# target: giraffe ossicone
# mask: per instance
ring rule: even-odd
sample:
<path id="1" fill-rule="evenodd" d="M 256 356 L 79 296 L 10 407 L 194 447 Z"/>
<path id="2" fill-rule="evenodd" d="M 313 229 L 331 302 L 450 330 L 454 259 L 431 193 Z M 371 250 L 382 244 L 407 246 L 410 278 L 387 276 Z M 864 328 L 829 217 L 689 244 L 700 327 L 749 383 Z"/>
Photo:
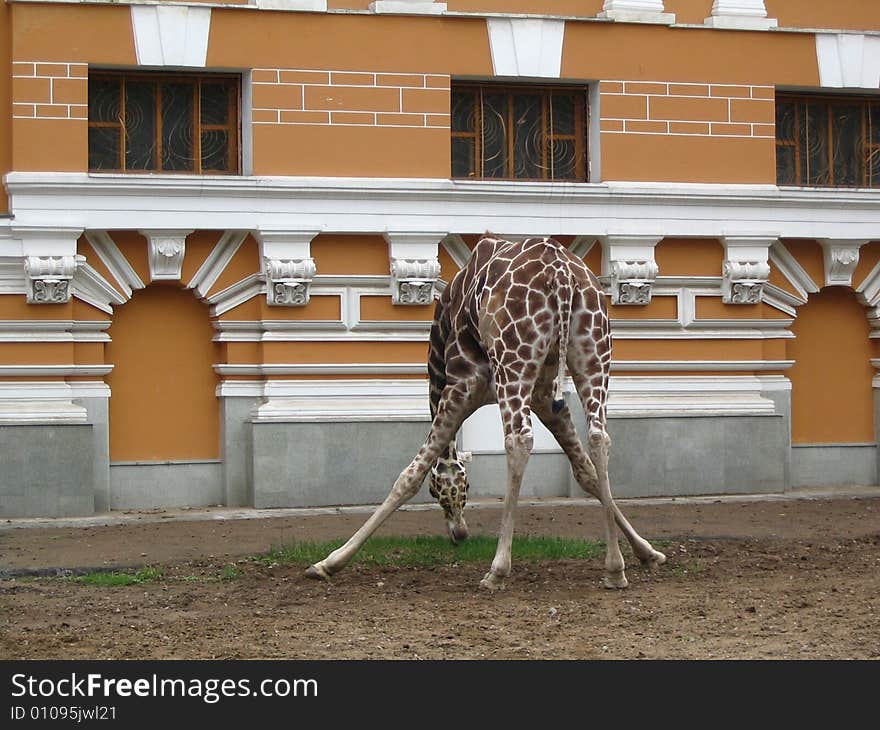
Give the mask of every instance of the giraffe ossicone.
<path id="1" fill-rule="evenodd" d="M 612 499 L 608 474 L 609 438 L 605 424 L 612 342 L 605 294 L 595 276 L 578 257 L 552 238 L 533 238 L 515 243 L 488 235 L 479 241 L 465 267 L 457 274 L 436 303 L 428 357 L 429 387 L 432 422 L 424 444 L 395 482 L 387 498 L 348 542 L 305 571 L 307 576 L 326 579 L 343 568 L 375 530 L 403 503 L 413 497 L 430 472 L 430 492 L 442 506 L 450 539 L 457 543 L 469 535 L 464 515 L 469 485 L 465 466 L 471 455 L 456 450 L 455 437 L 463 421 L 485 403 L 499 403 L 508 469 L 506 492 L 495 558 L 480 585 L 493 591 L 503 587 L 510 572 L 515 511 L 525 470 L 533 445 L 531 418 L 533 412 L 556 438 L 569 460 L 578 485 L 602 502 L 606 547 L 604 586 L 611 588 L 626 588 L 625 564 L 618 541 L 618 529 L 625 535 L 639 561 L 649 566 L 665 563 L 666 557 L 636 533 Z M 562 394 L 567 367 L 586 416 L 589 429 L 586 448 L 581 444 Z"/>

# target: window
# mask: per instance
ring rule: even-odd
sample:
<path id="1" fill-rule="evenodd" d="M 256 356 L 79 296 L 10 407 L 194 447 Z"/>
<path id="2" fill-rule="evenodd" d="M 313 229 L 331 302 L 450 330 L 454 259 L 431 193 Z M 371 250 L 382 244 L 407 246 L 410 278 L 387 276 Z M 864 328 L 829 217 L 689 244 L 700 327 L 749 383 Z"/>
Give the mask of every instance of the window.
<path id="1" fill-rule="evenodd" d="M 544 87 L 502 87 L 488 85 L 454 85 L 452 89 L 452 178 L 585 181 L 587 173 L 587 94 L 584 88 Z"/>
<path id="2" fill-rule="evenodd" d="M 880 187 L 880 100 L 863 97 L 778 95 L 776 102 L 777 184 L 782 185 L 858 187 Z"/>
<path id="3" fill-rule="evenodd" d="M 237 76 L 195 75 L 96 73 L 89 75 L 88 148 L 89 170 L 104 172 L 155 172 L 213 174 L 237 174 L 239 170 L 239 112 L 240 82 Z"/>

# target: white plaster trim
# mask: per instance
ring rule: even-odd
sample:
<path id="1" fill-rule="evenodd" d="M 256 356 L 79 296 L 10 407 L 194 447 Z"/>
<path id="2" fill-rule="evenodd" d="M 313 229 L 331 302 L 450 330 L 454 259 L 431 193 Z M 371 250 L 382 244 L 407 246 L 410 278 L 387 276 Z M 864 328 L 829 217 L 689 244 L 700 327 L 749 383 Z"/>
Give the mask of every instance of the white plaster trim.
<path id="1" fill-rule="evenodd" d="M 444 237 L 440 243 L 447 252 L 459 269 L 463 269 L 466 265 L 472 253 L 470 249 L 459 234 L 450 234 Z"/>
<path id="2" fill-rule="evenodd" d="M 649 235 L 677 237 L 717 237 L 752 234 L 758 221 L 784 238 L 836 238 L 876 240 L 880 237 L 880 190 L 822 190 L 756 185 L 719 185 L 678 183 L 531 183 L 421 179 L 235 177 L 231 178 L 12 172 L 5 179 L 16 221 L 57 225 L 76 223 L 79 228 L 106 230 L 175 227 L 198 229 L 256 230 L 271 226 L 283 228 L 293 220 L 312 231 L 330 230 L 348 233 L 455 231 L 481 233 L 488 229 L 516 231 L 524 235 Z M 0 257 L 22 256 L 22 241 L 13 235 L 0 238 Z"/>
<path id="3" fill-rule="evenodd" d="M 0 398 L 0 425 L 55 424 L 85 424 L 87 420 L 87 412 L 85 407 L 77 405 L 68 400 L 24 400 Z"/>
<path id="4" fill-rule="evenodd" d="M 800 296 L 802 303 L 806 303 L 809 294 L 819 292 L 819 286 L 815 282 L 782 242 L 777 240 L 771 246 L 769 252 L 769 259 L 795 288 Z"/>
<path id="5" fill-rule="evenodd" d="M 0 320 L 0 343 L 5 342 L 109 342 L 110 338 L 105 331 L 111 323 L 110 321 L 40 320 Z"/>
<path id="6" fill-rule="evenodd" d="M 447 12 L 447 4 L 435 2 L 431 0 L 377 0 L 369 4 L 369 9 L 376 13 L 401 14 L 423 14 L 438 15 Z"/>
<path id="7" fill-rule="evenodd" d="M 64 364 L 62 365 L 0 365 L 0 377 L 40 377 L 53 376 L 57 377 L 78 376 L 107 376 L 113 369 L 113 364 L 78 365 Z"/>
<path id="8" fill-rule="evenodd" d="M 775 403 L 763 394 L 771 391 L 790 390 L 790 381 L 783 376 L 719 376 L 639 377 L 611 376 L 609 387 L 608 414 L 610 418 L 621 417 L 740 416 L 771 415 L 775 414 Z"/>
<path id="9" fill-rule="evenodd" d="M 858 299 L 865 305 L 871 307 L 876 307 L 880 302 L 880 262 L 877 263 L 861 283 L 856 290 Z"/>
<path id="10" fill-rule="evenodd" d="M 145 285 L 107 231 L 86 231 L 84 235 L 98 256 L 118 283 L 126 299 L 130 298 L 134 289 L 142 289 Z"/>
<path id="11" fill-rule="evenodd" d="M 27 290 L 26 279 L 20 256 L 12 260 L 0 261 L 0 295 L 11 294 L 16 295 L 25 294 Z"/>
<path id="12" fill-rule="evenodd" d="M 199 298 L 205 298 L 208 292 L 215 283 L 232 259 L 249 234 L 249 231 L 225 231 L 198 270 L 187 284 L 187 288 L 194 289 Z"/>
<path id="13" fill-rule="evenodd" d="M 260 9 L 267 10 L 275 10 L 297 12 L 327 12 L 327 4 L 326 0 L 251 0 L 252 4 Z"/>
<path id="14" fill-rule="evenodd" d="M 112 314 L 114 305 L 123 304 L 128 299 L 121 294 L 102 276 L 88 263 L 82 263 L 77 268 L 72 283 L 72 295 L 107 313 Z"/>
<path id="15" fill-rule="evenodd" d="M 598 18 L 621 22 L 635 22 L 672 25 L 675 21 L 675 13 L 666 13 L 663 0 L 605 0 L 602 11 L 597 15 Z"/>
<path id="16" fill-rule="evenodd" d="M 349 364 L 329 363 L 301 364 L 278 364 L 214 364 L 214 371 L 223 376 L 319 375 L 362 375 L 427 374 L 427 366 L 423 363 L 353 363 Z M 641 360 L 637 361 L 612 361 L 611 370 L 623 370 L 628 372 L 649 371 L 732 371 L 773 371 L 789 369 L 795 361 L 766 361 L 720 360 L 716 361 L 698 360 Z M 0 368 L 0 375 L 4 374 Z"/>
<path id="17" fill-rule="evenodd" d="M 668 360 L 649 360 L 627 361 L 617 360 L 612 362 L 611 370 L 624 370 L 629 372 L 650 371 L 771 371 L 788 369 L 794 364 L 794 360 L 781 360 L 777 361 L 763 360 L 752 361 L 736 360 L 682 360 L 678 361 Z"/>
<path id="18" fill-rule="evenodd" d="M 494 76 L 508 77 L 559 78 L 561 74 L 562 49 L 565 25 L 565 20 L 557 20 L 530 18 L 486 18 Z"/>
<path id="19" fill-rule="evenodd" d="M 206 298 L 209 305 L 209 312 L 212 317 L 219 316 L 256 296 L 266 292 L 266 284 L 261 274 L 255 273 Z"/>
<path id="20" fill-rule="evenodd" d="M 56 381 L 0 383 L 0 424 L 53 424 L 88 423 L 87 409 L 75 400 L 86 398 L 108 398 L 110 394 L 109 387 L 101 381 L 90 382 L 68 383 Z"/>
<path id="21" fill-rule="evenodd" d="M 132 5 L 130 9 L 138 66 L 205 67 L 211 19 L 211 7 L 173 5 Z"/>
<path id="22" fill-rule="evenodd" d="M 726 29 L 755 30 L 767 30 L 777 27 L 778 23 L 776 19 L 768 18 L 764 0 L 714 0 L 711 12 L 711 16 L 705 19 L 705 24 L 711 27 Z"/>
<path id="23" fill-rule="evenodd" d="M 430 413 L 427 380 L 348 381 L 343 380 L 297 382 L 293 381 L 264 383 L 259 395 L 267 400 L 252 411 L 252 419 L 256 422 L 330 422 L 373 421 L 430 421 Z M 218 389 L 218 395 L 223 393 L 222 384 Z"/>
<path id="24" fill-rule="evenodd" d="M 348 364 L 327 363 L 323 364 L 229 364 L 215 365 L 214 370 L 220 375 L 251 376 L 293 375 L 383 375 L 406 374 L 427 375 L 427 367 L 425 363 L 354 363 Z M 0 366 L 0 375 L 3 375 L 2 366 Z"/>
<path id="25" fill-rule="evenodd" d="M 816 52 L 819 70 L 820 86 L 828 88 L 850 88 L 873 89 L 880 88 L 880 37 L 853 33 L 816 33 Z"/>

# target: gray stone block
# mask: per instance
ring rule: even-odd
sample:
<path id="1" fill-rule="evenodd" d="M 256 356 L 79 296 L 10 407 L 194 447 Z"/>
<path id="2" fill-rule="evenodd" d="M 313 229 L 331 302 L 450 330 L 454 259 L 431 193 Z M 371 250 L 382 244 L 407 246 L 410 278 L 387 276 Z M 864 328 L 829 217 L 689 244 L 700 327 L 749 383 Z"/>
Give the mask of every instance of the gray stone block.
<path id="1" fill-rule="evenodd" d="M 93 428 L 91 424 L 63 424 L 23 425 L 0 425 L 0 457 L 2 464 L 0 471 L 0 517 L 61 517 L 91 515 L 95 510 Z"/>
<path id="2" fill-rule="evenodd" d="M 430 425 L 426 422 L 409 422 L 288 423 L 260 422 L 253 424 L 253 470 L 254 506 L 260 508 L 378 503 L 384 500 L 400 473 L 411 461 L 422 445 Z M 413 502 L 431 500 L 424 484 Z"/>
<path id="3" fill-rule="evenodd" d="M 190 462 L 167 462 L 115 463 L 110 465 L 110 509 L 141 509 L 213 506 L 224 504 L 222 463 L 218 461 Z"/>
<path id="4" fill-rule="evenodd" d="M 876 445 L 792 445 L 792 486 L 816 486 L 834 484 L 869 485 L 878 484 L 877 462 L 878 450 Z"/>

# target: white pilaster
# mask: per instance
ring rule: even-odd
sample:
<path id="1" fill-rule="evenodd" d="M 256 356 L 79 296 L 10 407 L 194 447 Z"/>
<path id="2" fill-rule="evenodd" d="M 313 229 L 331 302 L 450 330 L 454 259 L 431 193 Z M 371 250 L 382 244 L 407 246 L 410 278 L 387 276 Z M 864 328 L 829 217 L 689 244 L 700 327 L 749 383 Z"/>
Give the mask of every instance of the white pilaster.
<path id="1" fill-rule="evenodd" d="M 711 27 L 729 29 L 758 30 L 766 30 L 777 27 L 777 20 L 768 18 L 764 0 L 714 0 L 710 17 L 705 19 L 705 24 Z"/>
<path id="2" fill-rule="evenodd" d="M 823 249 L 825 272 L 825 286 L 843 286 L 852 287 L 852 278 L 859 261 L 859 250 L 868 240 L 830 239 L 824 239 L 820 241 Z"/>
<path id="3" fill-rule="evenodd" d="M 666 13 L 663 0 L 605 0 L 602 12 L 598 13 L 599 18 L 623 22 L 636 22 L 662 24 L 671 24 L 675 22 L 675 13 Z"/>
<path id="4" fill-rule="evenodd" d="M 304 306 L 308 304 L 310 296 L 310 285 L 316 273 L 316 265 L 310 253 L 310 245 L 318 231 L 305 231 L 270 229 L 261 229 L 255 233 L 260 246 L 267 287 L 267 301 L 270 306 Z"/>
<path id="5" fill-rule="evenodd" d="M 376 13 L 409 14 L 426 14 L 435 15 L 444 13 L 447 9 L 447 3 L 432 2 L 434 0 L 377 0 L 369 4 L 369 9 Z"/>
<path id="6" fill-rule="evenodd" d="M 185 250 L 185 238 L 193 231 L 173 230 L 139 230 L 140 234 L 147 238 L 149 268 L 152 281 L 159 280 L 180 280 Z"/>
<path id="7" fill-rule="evenodd" d="M 602 239 L 602 277 L 610 286 L 612 305 L 646 305 L 650 303 L 652 285 L 658 273 L 658 267 L 655 260 L 655 247 L 663 237 L 657 236 L 631 235 L 610 235 Z"/>
<path id="8" fill-rule="evenodd" d="M 721 242 L 725 252 L 722 267 L 722 301 L 727 304 L 756 304 L 762 301 L 764 286 L 770 275 L 769 254 L 771 246 L 778 240 L 778 236 L 759 234 L 752 236 L 723 236 Z"/>
<path id="9" fill-rule="evenodd" d="M 390 264 L 392 299 L 393 304 L 416 305 L 425 305 L 433 302 L 436 282 L 440 275 L 441 268 L 438 260 L 439 242 L 447 236 L 446 232 L 428 233 L 393 232 L 384 234 L 388 247 Z"/>

